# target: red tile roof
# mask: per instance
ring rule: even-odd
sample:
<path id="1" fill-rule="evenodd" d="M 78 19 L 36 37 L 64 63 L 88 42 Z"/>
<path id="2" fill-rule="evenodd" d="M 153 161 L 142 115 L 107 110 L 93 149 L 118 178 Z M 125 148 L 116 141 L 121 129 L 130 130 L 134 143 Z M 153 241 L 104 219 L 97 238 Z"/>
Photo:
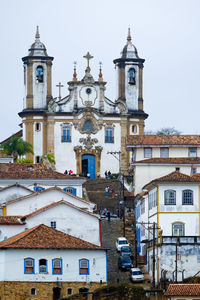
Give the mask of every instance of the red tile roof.
<path id="1" fill-rule="evenodd" d="M 0 206 L 5 205 L 7 206 L 8 205 L 24 199 L 25 199 L 35 196 L 39 194 L 45 193 L 53 190 L 57 190 L 70 196 L 73 198 L 75 198 L 83 202 L 89 203 L 92 204 L 96 205 L 94 204 L 96 203 L 90 202 L 91 201 L 84 199 L 83 201 L 83 199 L 68 192 L 56 186 L 54 187 L 53 187 L 43 190 L 37 192 L 33 192 L 32 194 L 27 195 L 14 199 L 8 201 L 0 204 Z"/>
<path id="2" fill-rule="evenodd" d="M 21 221 L 21 216 L 0 216 L 0 225 L 23 225 L 27 223 Z"/>
<path id="3" fill-rule="evenodd" d="M 136 135 L 132 136 L 128 136 L 127 139 L 127 143 L 126 141 L 127 146 L 131 146 L 132 147 L 136 146 L 155 145 L 200 145 L 200 135 Z"/>
<path id="4" fill-rule="evenodd" d="M 168 158 L 164 158 L 154 157 L 156 158 L 151 158 L 138 161 L 133 162 L 131 163 L 132 165 L 139 164 L 173 164 L 200 164 L 200 158 L 198 157 L 193 158 L 187 157 L 182 157 Z"/>
<path id="5" fill-rule="evenodd" d="M 14 248 L 37 249 L 104 249 L 100 247 L 67 234 L 42 224 L 34 227 L 21 233 L 9 238 L 7 241 L 0 242 L 0 249 L 9 248 Z"/>
<path id="6" fill-rule="evenodd" d="M 167 291 L 165 292 L 164 296 L 170 297 L 171 296 L 200 296 L 200 284 L 170 284 L 168 287 Z"/>
<path id="7" fill-rule="evenodd" d="M 98 218 L 99 216 L 91 212 L 89 212 L 83 208 L 78 207 L 64 200 L 60 200 L 60 201 L 52 203 L 41 208 L 33 212 L 22 217 L 21 216 L 22 220 L 24 220 L 28 218 L 41 213 L 47 210 L 60 204 L 64 204 L 72 207 L 81 211 L 82 212 L 83 212 Z"/>
<path id="8" fill-rule="evenodd" d="M 159 178 L 154 179 L 143 187 L 145 190 L 145 188 L 149 188 L 152 184 L 154 185 L 160 183 L 192 183 L 200 183 L 200 176 L 189 176 L 185 174 L 176 171 L 166 175 Z"/>
<path id="9" fill-rule="evenodd" d="M 0 163 L 0 179 L 80 179 L 80 177 L 63 174 L 53 170 L 46 168 L 40 164 L 29 164 L 9 163 Z"/>

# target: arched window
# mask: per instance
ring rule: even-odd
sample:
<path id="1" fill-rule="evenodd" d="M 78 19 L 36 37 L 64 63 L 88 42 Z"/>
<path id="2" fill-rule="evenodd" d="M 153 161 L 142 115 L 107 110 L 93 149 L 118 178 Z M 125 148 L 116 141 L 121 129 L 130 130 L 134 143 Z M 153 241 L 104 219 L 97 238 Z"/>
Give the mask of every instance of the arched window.
<path id="1" fill-rule="evenodd" d="M 94 127 L 92 121 L 90 120 L 86 120 L 83 125 L 82 130 L 83 131 L 88 131 L 93 132 L 94 131 Z"/>
<path id="2" fill-rule="evenodd" d="M 43 273 L 43 274 L 47 273 L 47 260 L 45 259 L 40 259 L 39 262 L 39 273 Z"/>
<path id="3" fill-rule="evenodd" d="M 38 66 L 36 70 L 36 78 L 38 82 L 42 83 L 43 82 L 43 78 L 44 74 L 43 71 L 43 67 L 42 66 Z"/>
<path id="4" fill-rule="evenodd" d="M 62 259 L 55 258 L 57 259 L 53 259 L 52 262 L 52 274 L 62 274 Z"/>
<path id="5" fill-rule="evenodd" d="M 176 191 L 172 190 L 166 190 L 164 193 L 164 201 L 165 205 L 176 205 Z"/>
<path id="6" fill-rule="evenodd" d="M 175 236 L 184 236 L 185 234 L 185 224 L 180 222 L 176 222 L 172 224 L 172 235 Z"/>
<path id="7" fill-rule="evenodd" d="M 70 125 L 64 125 L 62 128 L 62 142 L 71 142 L 71 138 Z"/>
<path id="8" fill-rule="evenodd" d="M 137 125 L 132 125 L 132 133 L 137 133 Z"/>
<path id="9" fill-rule="evenodd" d="M 63 190 L 72 194 L 76 196 L 76 188 L 71 187 L 67 187 L 63 189 Z"/>
<path id="10" fill-rule="evenodd" d="M 131 85 L 135 85 L 135 70 L 136 69 L 132 68 L 130 69 L 129 69 L 128 73 L 129 81 L 130 86 Z"/>
<path id="11" fill-rule="evenodd" d="M 193 191 L 191 190 L 184 190 L 182 193 L 182 204 L 185 205 L 193 205 Z"/>
<path id="12" fill-rule="evenodd" d="M 114 127 L 109 126 L 107 127 L 106 128 L 105 139 L 105 143 L 114 143 L 113 128 Z"/>
<path id="13" fill-rule="evenodd" d="M 34 274 L 35 272 L 35 260 L 32 258 L 25 258 L 24 261 L 24 274 Z"/>
<path id="14" fill-rule="evenodd" d="M 89 260 L 85 259 L 80 259 L 79 262 L 79 274 L 82 275 L 89 275 Z"/>

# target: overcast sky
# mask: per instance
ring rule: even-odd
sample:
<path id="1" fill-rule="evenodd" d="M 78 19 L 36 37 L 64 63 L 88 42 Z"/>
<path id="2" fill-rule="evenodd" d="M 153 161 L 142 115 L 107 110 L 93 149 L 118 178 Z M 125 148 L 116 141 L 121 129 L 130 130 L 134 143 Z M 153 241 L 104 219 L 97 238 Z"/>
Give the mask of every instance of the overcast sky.
<path id="1" fill-rule="evenodd" d="M 98 75 L 99 61 L 103 63 L 103 77 L 107 84 L 106 95 L 112 100 L 116 100 L 116 86 L 113 59 L 120 57 L 120 53 L 126 42 L 128 27 L 131 27 L 132 40 L 138 51 L 140 57 L 145 59 L 144 70 L 144 111 L 150 115 L 146 122 L 146 130 L 154 130 L 164 127 L 173 127 L 185 134 L 200 134 L 200 99 L 199 95 L 200 83 L 200 0 L 103 0 L 99 1 L 93 0 L 17 0 L 1 0 L 0 5 L 0 37 L 1 41 L 0 52 L 1 62 L 0 89 L 1 93 L 0 108 L 0 141 L 19 130 L 20 119 L 18 115 L 22 108 L 24 94 L 23 85 L 23 64 L 21 58 L 27 55 L 28 50 L 35 39 L 36 26 L 39 25 L 41 41 L 45 44 L 49 55 L 54 57 L 53 66 L 53 97 L 59 96 L 56 86 L 60 80 L 64 85 L 62 96 L 68 95 L 67 82 L 72 79 L 73 69 L 73 62 L 77 60 L 77 68 L 78 80 L 83 78 L 86 62 L 83 56 L 88 50 L 95 57 L 91 62 L 91 72 L 96 80 Z"/>

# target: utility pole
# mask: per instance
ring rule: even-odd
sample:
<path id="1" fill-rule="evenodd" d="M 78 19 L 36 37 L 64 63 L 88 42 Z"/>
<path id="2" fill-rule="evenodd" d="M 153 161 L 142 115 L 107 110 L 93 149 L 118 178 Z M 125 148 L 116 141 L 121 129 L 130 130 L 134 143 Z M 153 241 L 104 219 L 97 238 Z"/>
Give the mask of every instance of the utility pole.
<path id="1" fill-rule="evenodd" d="M 175 256 L 176 254 L 175 259 L 175 283 L 177 283 L 177 270 L 178 256 L 178 241 L 176 241 L 176 247 Z"/>
<path id="2" fill-rule="evenodd" d="M 155 222 L 153 222 L 153 264 L 152 277 L 153 275 L 152 287 L 154 290 L 155 286 L 155 261 L 156 263 L 155 254 L 155 231 L 156 227 L 155 226 Z"/>
<path id="3" fill-rule="evenodd" d="M 137 233 L 136 220 L 135 221 L 135 266 L 137 269 Z"/>
<path id="4" fill-rule="evenodd" d="M 123 206 L 123 232 L 125 238 L 125 205 L 124 190 L 124 176 L 122 173 L 122 192 Z"/>

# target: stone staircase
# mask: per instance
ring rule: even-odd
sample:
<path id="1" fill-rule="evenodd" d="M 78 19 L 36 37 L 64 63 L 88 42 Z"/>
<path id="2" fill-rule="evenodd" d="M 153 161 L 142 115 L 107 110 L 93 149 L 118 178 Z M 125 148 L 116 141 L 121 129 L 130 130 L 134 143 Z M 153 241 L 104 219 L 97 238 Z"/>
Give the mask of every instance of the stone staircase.
<path id="1" fill-rule="evenodd" d="M 93 202 L 97 204 L 97 212 L 101 211 L 105 208 L 109 209 L 112 213 L 116 214 L 118 207 L 119 209 L 120 194 L 122 190 L 121 187 L 121 183 L 116 179 L 91 179 L 84 183 L 83 188 L 85 188 L 87 192 L 88 199 Z M 111 188 L 113 188 L 115 193 L 114 197 L 112 197 L 111 192 L 109 192 L 109 196 L 105 196 L 105 189 L 107 185 Z"/>

